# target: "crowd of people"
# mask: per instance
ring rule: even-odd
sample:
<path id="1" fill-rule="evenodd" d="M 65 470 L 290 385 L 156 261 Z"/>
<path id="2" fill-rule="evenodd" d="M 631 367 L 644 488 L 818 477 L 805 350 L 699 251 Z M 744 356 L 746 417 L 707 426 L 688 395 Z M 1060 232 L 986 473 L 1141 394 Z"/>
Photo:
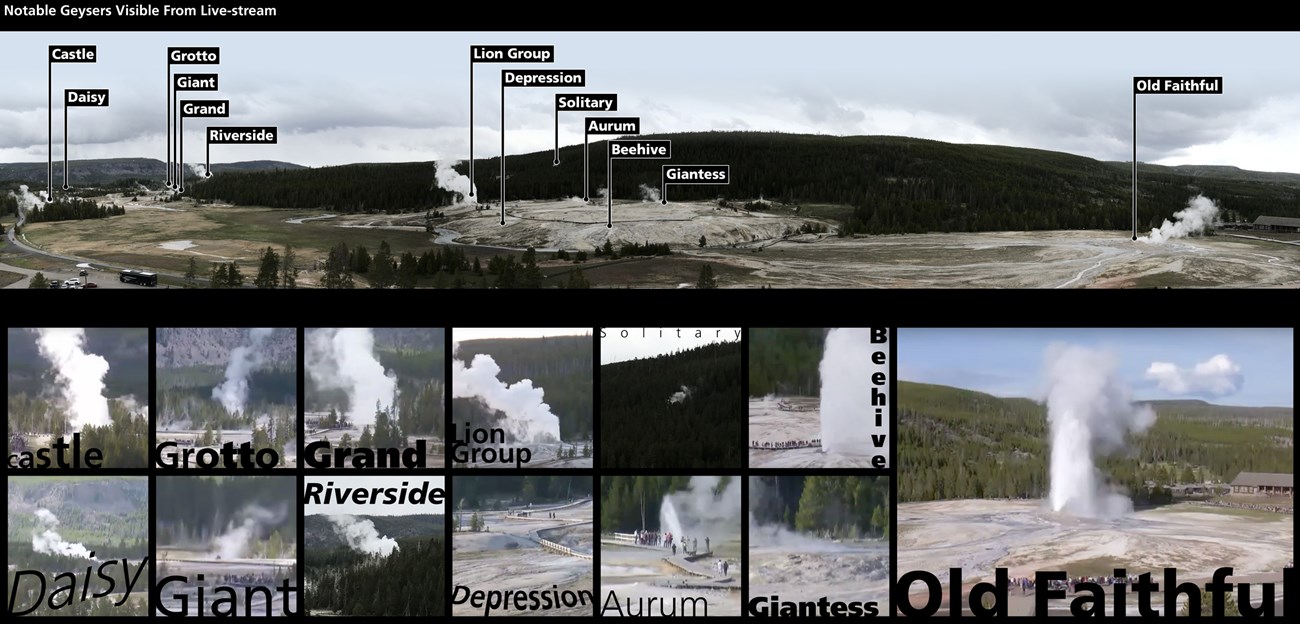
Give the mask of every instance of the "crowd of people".
<path id="1" fill-rule="evenodd" d="M 287 576 L 283 574 L 279 575 L 255 574 L 247 574 L 205 575 L 205 583 L 209 585 L 240 587 L 278 587 Z"/>
<path id="2" fill-rule="evenodd" d="M 675 541 L 672 532 L 663 532 L 639 530 L 634 533 L 634 542 L 640 545 L 655 546 L 670 548 L 675 556 L 679 546 L 684 554 L 694 554 L 700 552 L 698 548 L 698 538 L 687 538 L 683 536 L 677 536 Z M 710 539 L 705 537 L 705 552 L 710 552 Z"/>
<path id="3" fill-rule="evenodd" d="M 820 447 L 821 443 L 820 439 L 813 439 L 811 440 L 802 440 L 767 442 L 751 442 L 750 448 L 757 449 L 783 449 L 813 447 Z"/>

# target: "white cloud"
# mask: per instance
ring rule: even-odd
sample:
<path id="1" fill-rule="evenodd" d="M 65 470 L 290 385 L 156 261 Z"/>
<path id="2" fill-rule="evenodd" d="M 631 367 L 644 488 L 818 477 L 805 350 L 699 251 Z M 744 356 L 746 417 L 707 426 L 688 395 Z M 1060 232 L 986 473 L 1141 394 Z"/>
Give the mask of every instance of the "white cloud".
<path id="1" fill-rule="evenodd" d="M 1231 360 L 1227 355 L 1218 354 L 1189 368 L 1182 368 L 1171 362 L 1153 362 L 1148 368 L 1145 374 L 1146 378 L 1155 382 L 1160 389 L 1173 395 L 1190 396 L 1208 396 L 1219 397 L 1234 394 L 1240 390 L 1244 380 L 1240 366 Z"/>

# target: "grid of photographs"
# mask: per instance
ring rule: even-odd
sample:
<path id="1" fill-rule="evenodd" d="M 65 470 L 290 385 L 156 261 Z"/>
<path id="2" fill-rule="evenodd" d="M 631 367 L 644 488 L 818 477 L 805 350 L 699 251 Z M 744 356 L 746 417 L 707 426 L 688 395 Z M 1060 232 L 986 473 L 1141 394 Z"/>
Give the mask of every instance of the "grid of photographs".
<path id="1" fill-rule="evenodd" d="M 1094 607 L 1130 615 L 1284 612 L 1283 582 L 1293 565 L 1294 329 L 594 328 L 207 328 L 8 328 L 8 610 L 13 615 L 482 617 L 533 616 L 887 617 L 921 615 L 1071 615 Z M 1171 569 L 1181 584 L 1252 583 L 1253 592 L 1220 598 L 1167 588 Z"/>

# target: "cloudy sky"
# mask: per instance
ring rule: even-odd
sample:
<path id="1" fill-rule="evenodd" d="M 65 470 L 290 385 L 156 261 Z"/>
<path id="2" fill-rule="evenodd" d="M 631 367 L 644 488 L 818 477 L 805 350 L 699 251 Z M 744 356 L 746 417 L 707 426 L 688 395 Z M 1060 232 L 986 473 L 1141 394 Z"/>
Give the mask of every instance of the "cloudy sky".
<path id="1" fill-rule="evenodd" d="M 428 491 L 436 488 L 445 489 L 443 476 L 424 476 L 413 474 L 408 476 L 352 476 L 306 477 L 306 483 L 318 483 L 324 486 L 327 492 L 332 488 L 398 488 L 396 495 L 400 495 L 403 482 L 407 483 L 408 496 L 412 488 L 418 490 L 426 480 L 429 484 Z M 339 514 L 379 516 L 400 515 L 416 515 L 443 514 L 445 503 L 433 504 L 370 504 L 360 505 L 350 501 L 340 504 L 304 504 L 304 515 L 322 514 L 333 515 Z"/>
<path id="2" fill-rule="evenodd" d="M 282 133 L 279 146 L 215 146 L 213 162 L 271 158 L 309 165 L 462 159 L 468 156 L 468 46 L 472 44 L 555 44 L 557 69 L 587 69 L 588 88 L 576 91 L 619 93 L 621 115 L 640 116 L 645 133 L 718 129 L 773 130 L 841 135 L 874 134 L 902 135 L 965 143 L 992 143 L 1064 151 L 1106 160 L 1130 160 L 1132 149 L 1132 76 L 1224 76 L 1224 95 L 1147 95 L 1139 98 L 1139 161 L 1167 164 L 1223 164 L 1258 170 L 1300 172 L 1300 73 L 1293 70 L 1300 43 L 1293 33 L 556 33 L 5 33 L 0 45 L 4 82 L 0 106 L 0 162 L 46 160 L 46 49 L 50 43 L 97 44 L 101 60 L 95 64 L 61 64 L 55 67 L 55 88 L 111 88 L 111 110 L 75 109 L 69 133 L 72 158 L 166 156 L 163 72 L 166 46 L 221 46 L 220 66 L 178 66 L 183 71 L 220 73 L 221 91 L 191 97 L 231 100 L 232 114 L 222 125 L 277 125 Z M 507 153 L 522 153 L 554 147 L 552 89 L 512 89 L 507 95 Z M 499 154 L 500 68 L 513 66 L 484 64 L 476 71 L 475 156 L 490 157 Z M 561 115 L 561 144 L 581 143 L 581 112 Z M 196 163 L 202 147 L 200 121 L 187 128 L 187 159 Z M 63 131 L 55 128 L 56 151 Z"/>
<path id="3" fill-rule="evenodd" d="M 1118 361 L 1118 372 L 1140 400 L 1201 399 L 1228 405 L 1293 407 L 1293 333 L 1291 329 L 899 329 L 898 370 L 900 379 L 969 388 L 1000 396 L 1039 397 L 1046 351 L 1055 342 L 1087 346 L 1114 354 Z"/>
<path id="4" fill-rule="evenodd" d="M 601 365 L 634 359 L 650 357 L 684 350 L 707 344 L 735 341 L 739 339 L 737 335 L 741 328 L 706 328 L 684 327 L 658 328 L 602 328 L 601 349 Z"/>
<path id="5" fill-rule="evenodd" d="M 500 338 L 529 338 L 578 335 L 588 335 L 592 334 L 592 328 L 453 328 L 453 342 L 481 339 Z"/>

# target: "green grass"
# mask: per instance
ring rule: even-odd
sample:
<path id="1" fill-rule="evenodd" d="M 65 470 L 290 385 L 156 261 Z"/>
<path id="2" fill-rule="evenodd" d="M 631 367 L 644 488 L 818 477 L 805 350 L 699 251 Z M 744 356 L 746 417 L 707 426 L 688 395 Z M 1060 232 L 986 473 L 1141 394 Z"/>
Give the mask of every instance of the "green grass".
<path id="1" fill-rule="evenodd" d="M 300 224 L 289 224 L 284 221 L 296 215 L 280 211 L 253 212 L 245 211 L 224 211 L 220 209 L 210 209 L 204 212 L 204 217 L 222 225 L 220 230 L 199 230 L 185 234 L 179 238 L 218 238 L 262 242 L 279 249 L 288 244 L 301 248 L 327 250 L 340 242 L 347 242 L 350 248 L 363 244 L 373 255 L 383 241 L 388 242 L 396 255 L 408 250 L 417 253 L 433 247 L 431 234 L 419 231 L 359 228 L 340 228 L 325 221 L 319 223 L 311 221 Z"/>
<path id="2" fill-rule="evenodd" d="M 8 286 L 23 280 L 29 279 L 26 275 L 7 271 L 0 270 L 0 288 Z"/>

